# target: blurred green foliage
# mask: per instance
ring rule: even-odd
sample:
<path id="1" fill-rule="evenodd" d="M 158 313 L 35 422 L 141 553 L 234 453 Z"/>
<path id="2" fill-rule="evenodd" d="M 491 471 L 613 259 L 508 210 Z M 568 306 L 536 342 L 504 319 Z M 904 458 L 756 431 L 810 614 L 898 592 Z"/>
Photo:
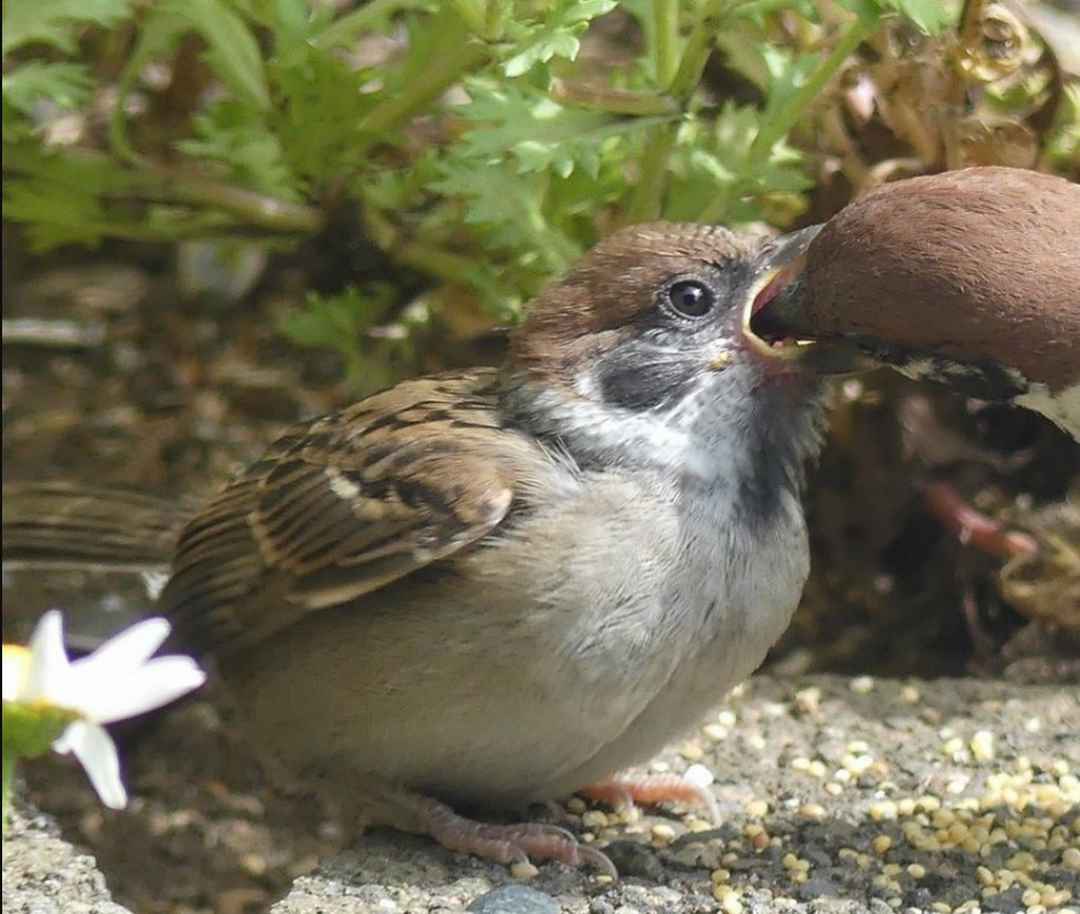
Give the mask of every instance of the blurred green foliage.
<path id="1" fill-rule="evenodd" d="M 788 139 L 856 49 L 888 20 L 902 15 L 930 35 L 951 24 L 956 10 L 935 0 L 629 0 L 451 0 L 376 0 L 355 8 L 306 0 L 7 0 L 3 14 L 3 139 L 6 218 L 22 223 L 35 251 L 120 237 L 157 241 L 240 236 L 290 242 L 316 237 L 331 224 L 330 214 L 349 209 L 368 240 L 401 266 L 470 291 L 497 319 L 514 319 L 522 303 L 605 233 L 626 222 L 660 218 L 785 225 L 800 216 L 815 180 L 805 151 Z M 387 289 L 377 285 L 353 287 L 330 299 L 315 296 L 282 328 L 296 341 L 340 348 L 354 367 L 358 350 L 345 345 L 386 313 Z M 637 27 L 611 59 L 580 60 L 584 32 L 613 11 Z M 702 73 L 720 40 L 725 65 L 757 93 L 756 102 L 723 97 L 703 84 Z"/>

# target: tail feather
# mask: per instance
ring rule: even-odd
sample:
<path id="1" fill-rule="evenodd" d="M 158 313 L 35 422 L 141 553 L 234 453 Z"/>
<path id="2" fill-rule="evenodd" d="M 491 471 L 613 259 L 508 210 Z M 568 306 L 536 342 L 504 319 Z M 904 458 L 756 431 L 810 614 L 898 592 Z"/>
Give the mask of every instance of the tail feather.
<path id="1" fill-rule="evenodd" d="M 194 513 L 194 506 L 172 499 L 124 490 L 63 483 L 16 483 L 3 486 L 2 552 L 3 562 L 6 567 L 51 567 L 149 571 L 163 568 L 170 563 L 180 531 Z"/>

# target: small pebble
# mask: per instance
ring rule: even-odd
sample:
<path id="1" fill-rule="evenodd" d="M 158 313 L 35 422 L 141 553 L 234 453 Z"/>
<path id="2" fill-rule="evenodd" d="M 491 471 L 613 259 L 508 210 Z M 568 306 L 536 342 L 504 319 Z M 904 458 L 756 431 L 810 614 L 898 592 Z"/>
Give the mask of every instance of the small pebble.
<path id="1" fill-rule="evenodd" d="M 560 906 L 551 896 L 530 887 L 519 885 L 505 885 L 488 892 L 476 898 L 466 909 L 471 914 L 559 914 Z"/>
<path id="2" fill-rule="evenodd" d="M 873 690 L 875 686 L 875 679 L 871 676 L 866 675 L 853 678 L 850 683 L 850 689 L 855 692 L 861 694 L 866 694 Z"/>
<path id="3" fill-rule="evenodd" d="M 1062 853 L 1062 864 L 1069 869 L 1080 872 L 1080 848 L 1074 847 L 1069 847 Z"/>

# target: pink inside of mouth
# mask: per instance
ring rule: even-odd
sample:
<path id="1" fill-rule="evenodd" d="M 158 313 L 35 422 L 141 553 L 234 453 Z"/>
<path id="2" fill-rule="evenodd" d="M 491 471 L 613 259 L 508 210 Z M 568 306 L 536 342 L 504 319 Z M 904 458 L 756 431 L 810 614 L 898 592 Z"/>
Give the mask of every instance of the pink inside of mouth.
<path id="1" fill-rule="evenodd" d="M 751 308 L 751 315 L 756 315 L 778 296 L 784 288 L 791 281 L 792 276 L 788 270 L 782 270 L 773 277 L 757 294 Z"/>

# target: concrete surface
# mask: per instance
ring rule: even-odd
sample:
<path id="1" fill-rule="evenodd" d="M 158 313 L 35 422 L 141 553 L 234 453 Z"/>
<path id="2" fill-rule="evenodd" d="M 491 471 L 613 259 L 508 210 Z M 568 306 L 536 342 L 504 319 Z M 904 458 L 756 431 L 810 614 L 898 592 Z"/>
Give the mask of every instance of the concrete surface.
<path id="1" fill-rule="evenodd" d="M 905 682 L 819 677 L 788 681 L 759 677 L 740 689 L 694 734 L 652 763 L 651 770 L 682 772 L 695 765 L 694 777 L 716 779 L 711 787 L 721 810 L 715 826 L 696 814 L 627 816 L 589 808 L 576 799 L 568 804 L 570 826 L 606 848 L 623 876 L 617 883 L 547 862 L 529 883 L 516 882 L 506 868 L 450 853 L 421 838 L 380 830 L 359 838 L 352 849 L 324 863 L 317 875 L 300 879 L 272 914 L 422 914 L 475 910 L 488 914 L 672 914 L 802 912 L 809 914 L 947 914 L 1063 914 L 1080 912 L 1080 689 L 965 680 Z"/>

